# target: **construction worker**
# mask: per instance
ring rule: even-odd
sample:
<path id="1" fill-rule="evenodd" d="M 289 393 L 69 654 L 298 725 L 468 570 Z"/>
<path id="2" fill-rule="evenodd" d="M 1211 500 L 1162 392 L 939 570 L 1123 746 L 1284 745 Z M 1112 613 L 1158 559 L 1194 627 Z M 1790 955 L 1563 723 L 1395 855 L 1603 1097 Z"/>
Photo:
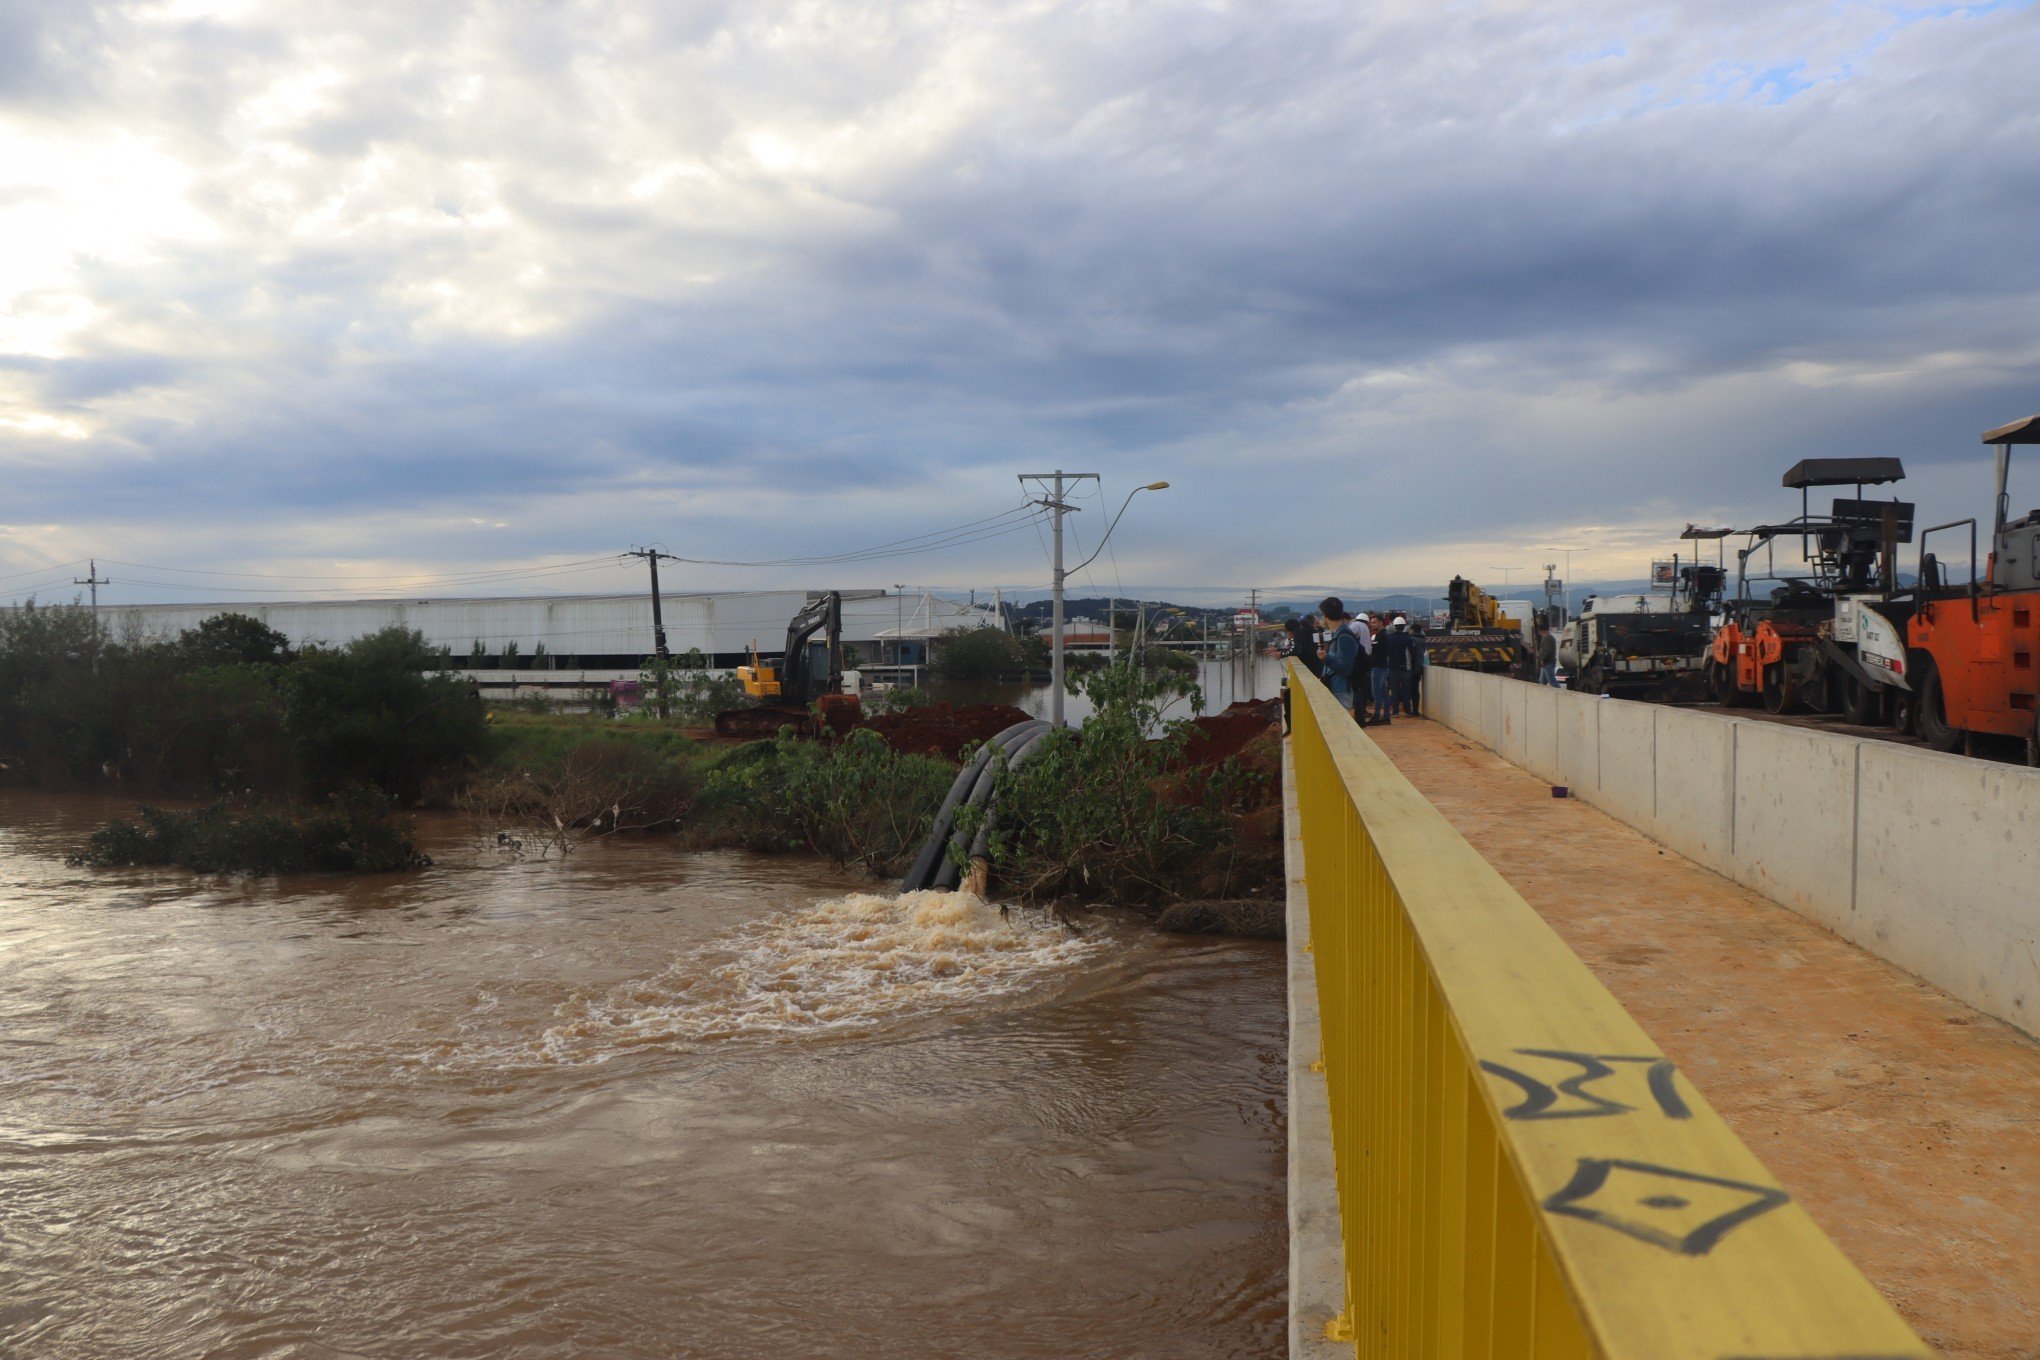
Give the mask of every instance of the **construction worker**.
<path id="1" fill-rule="evenodd" d="M 1538 684 L 1559 688 L 1556 672 L 1558 654 L 1557 639 L 1551 632 L 1547 622 L 1540 618 L 1534 625 L 1535 648 L 1538 667 Z"/>
<path id="2" fill-rule="evenodd" d="M 1387 724 L 1401 707 L 1406 696 L 1413 649 L 1406 618 L 1398 615 L 1388 626 L 1387 634 L 1377 643 L 1376 673 L 1381 677 L 1378 700 L 1378 721 Z"/>

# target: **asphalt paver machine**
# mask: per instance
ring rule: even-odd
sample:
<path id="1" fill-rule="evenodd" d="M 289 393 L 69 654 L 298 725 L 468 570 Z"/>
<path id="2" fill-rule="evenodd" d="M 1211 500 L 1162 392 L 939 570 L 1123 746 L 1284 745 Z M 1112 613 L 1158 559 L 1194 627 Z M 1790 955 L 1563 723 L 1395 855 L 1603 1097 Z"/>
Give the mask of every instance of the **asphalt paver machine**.
<path id="1" fill-rule="evenodd" d="M 1872 724 L 1906 717 L 1911 688 L 1903 638 L 1913 603 L 1898 581 L 1897 548 L 1912 541 L 1914 506 L 1907 501 L 1866 499 L 1865 488 L 1895 483 L 1906 476 L 1899 458 L 1805 458 L 1783 475 L 1782 485 L 1802 493 L 1802 513 L 1791 521 L 1752 528 L 1738 553 L 1737 588 L 1714 635 L 1707 671 L 1709 690 L 1723 704 L 1759 703 L 1772 714 L 1798 709 L 1841 713 L 1853 723 Z M 1776 546 L 1797 538 L 1803 568 L 1785 576 L 1777 572 Z M 1828 513 L 1813 514 L 1810 495 L 1815 488 L 1854 487 L 1854 496 L 1835 498 Z M 1765 581 L 1773 585 L 1761 599 L 1751 588 Z"/>

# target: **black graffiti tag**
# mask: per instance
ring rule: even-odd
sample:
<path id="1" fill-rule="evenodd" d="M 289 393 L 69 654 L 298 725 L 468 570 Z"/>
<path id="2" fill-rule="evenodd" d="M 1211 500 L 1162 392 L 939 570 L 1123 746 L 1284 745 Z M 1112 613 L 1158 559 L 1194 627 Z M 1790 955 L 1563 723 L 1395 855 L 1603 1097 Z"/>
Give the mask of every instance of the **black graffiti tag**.
<path id="1" fill-rule="evenodd" d="M 1671 1119 L 1690 1119 L 1691 1112 L 1676 1088 L 1676 1066 L 1662 1056 L 1611 1055 L 1540 1049 L 1516 1049 L 1515 1054 L 1568 1064 L 1579 1070 L 1555 1082 L 1543 1081 L 1513 1066 L 1482 1059 L 1479 1067 L 1520 1087 L 1525 1099 L 1502 1111 L 1504 1119 L 1527 1120 L 1605 1117 L 1633 1112 L 1636 1107 L 1585 1089 L 1588 1085 L 1616 1074 L 1616 1064 L 1645 1065 L 1648 1090 L 1662 1114 Z M 1577 1103 L 1561 1104 L 1561 1096 Z"/>
<path id="2" fill-rule="evenodd" d="M 1595 1223 L 1682 1255 L 1704 1256 L 1730 1231 L 1791 1201 L 1784 1190 L 1648 1163 L 1621 1159 L 1581 1158 L 1571 1182 L 1542 1203 L 1547 1212 Z"/>

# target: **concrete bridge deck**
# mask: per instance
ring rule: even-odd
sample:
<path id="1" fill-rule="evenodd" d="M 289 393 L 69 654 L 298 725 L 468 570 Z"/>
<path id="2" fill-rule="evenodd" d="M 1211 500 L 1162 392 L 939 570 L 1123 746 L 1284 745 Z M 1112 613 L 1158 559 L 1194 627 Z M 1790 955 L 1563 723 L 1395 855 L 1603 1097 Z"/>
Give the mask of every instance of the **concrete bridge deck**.
<path id="1" fill-rule="evenodd" d="M 2040 1041 L 1971 1008 L 1758 894 L 1674 854 L 1626 825 L 1578 801 L 1553 799 L 1547 783 L 1433 721 L 1410 720 L 1367 731 L 1407 777 L 1556 930 L 1858 1266 L 1940 1355 L 1967 1360 L 2040 1360 Z"/>

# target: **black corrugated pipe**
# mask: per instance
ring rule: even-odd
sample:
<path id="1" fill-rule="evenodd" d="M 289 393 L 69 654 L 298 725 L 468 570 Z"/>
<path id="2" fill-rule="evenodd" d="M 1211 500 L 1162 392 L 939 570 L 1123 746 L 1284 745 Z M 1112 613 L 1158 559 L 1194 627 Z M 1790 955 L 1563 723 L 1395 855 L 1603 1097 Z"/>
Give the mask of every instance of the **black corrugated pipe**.
<path id="1" fill-rule="evenodd" d="M 990 764 L 994 752 L 1010 749 L 1013 744 L 1038 729 L 1045 729 L 1048 724 L 1038 719 L 1029 719 L 1003 730 L 980 748 L 972 762 L 961 770 L 939 810 L 928 838 L 901 884 L 900 892 L 911 892 L 934 886 L 944 850 L 950 839 L 956 811 L 973 792 Z"/>
<path id="2" fill-rule="evenodd" d="M 988 806 L 986 815 L 974 837 L 967 856 L 970 868 L 969 891 L 982 896 L 988 886 L 990 842 L 998 823 L 998 803 L 995 790 Z M 1006 770 L 1017 767 L 1035 752 L 1055 729 L 1046 727 L 1041 731 L 1025 738 L 1013 751 L 1005 763 Z M 952 861 L 951 870 L 956 869 Z"/>
<path id="3" fill-rule="evenodd" d="M 1013 765 L 1021 749 L 1029 748 L 1052 728 L 1045 722 L 1016 733 L 1010 728 L 1002 737 L 1012 734 L 1012 739 L 1001 743 L 1006 759 L 994 763 L 981 774 L 966 801 L 965 806 L 975 807 L 987 804 L 992 797 L 1002 770 Z M 953 858 L 945 854 L 936 867 L 930 881 L 931 888 L 954 889 L 961 881 L 962 869 Z M 945 845 L 955 845 L 953 829 Z"/>

